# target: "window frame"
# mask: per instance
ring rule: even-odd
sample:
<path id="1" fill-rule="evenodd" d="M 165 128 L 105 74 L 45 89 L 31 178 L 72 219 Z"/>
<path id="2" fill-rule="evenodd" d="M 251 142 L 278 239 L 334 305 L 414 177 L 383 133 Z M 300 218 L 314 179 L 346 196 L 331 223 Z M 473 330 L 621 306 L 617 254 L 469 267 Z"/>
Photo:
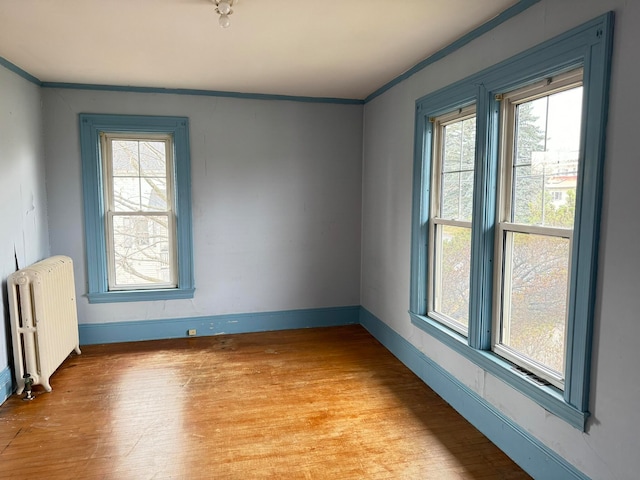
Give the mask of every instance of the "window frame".
<path id="1" fill-rule="evenodd" d="M 82 162 L 86 253 L 88 282 L 88 298 L 90 303 L 126 302 L 194 298 L 194 283 L 192 243 L 190 157 L 188 118 L 180 117 L 128 115 L 90 114 L 79 114 L 81 158 Z M 171 201 L 175 219 L 174 225 L 177 287 L 160 288 L 110 289 L 108 277 L 109 265 L 107 251 L 109 243 L 106 224 L 105 165 L 101 134 L 131 136 L 137 137 L 167 135 L 172 136 L 172 163 L 168 180 L 174 187 Z"/>
<path id="2" fill-rule="evenodd" d="M 595 19 L 489 68 L 416 100 L 410 294 L 410 315 L 412 323 L 576 428 L 584 431 L 589 412 L 589 397 L 591 346 L 596 295 L 596 277 L 606 131 L 613 31 L 613 11 Z M 500 99 L 502 95 L 558 74 L 579 68 L 584 67 L 582 125 L 580 145 L 581 167 L 578 172 L 573 247 L 571 253 L 566 347 L 565 386 L 564 392 L 552 385 L 541 384 L 534 375 L 524 374 L 510 362 L 491 351 L 494 313 L 494 270 L 498 191 L 498 161 L 500 149 Z M 472 229 L 469 328 L 468 339 L 428 316 L 427 280 L 429 239 L 428 231 L 433 130 L 428 119 L 476 103 L 476 157 Z"/>

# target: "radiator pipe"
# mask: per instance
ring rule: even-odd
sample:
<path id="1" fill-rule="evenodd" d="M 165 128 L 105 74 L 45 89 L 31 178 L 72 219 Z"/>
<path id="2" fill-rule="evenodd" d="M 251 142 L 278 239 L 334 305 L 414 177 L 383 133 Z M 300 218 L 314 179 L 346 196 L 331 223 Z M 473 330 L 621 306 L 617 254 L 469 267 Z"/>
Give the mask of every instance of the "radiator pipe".
<path id="1" fill-rule="evenodd" d="M 24 380 L 24 385 L 25 383 L 24 390 L 25 395 L 23 398 L 24 401 L 30 401 L 34 399 L 35 399 L 35 397 L 32 393 L 32 391 L 33 379 L 29 373 L 25 373 L 23 376 Z"/>

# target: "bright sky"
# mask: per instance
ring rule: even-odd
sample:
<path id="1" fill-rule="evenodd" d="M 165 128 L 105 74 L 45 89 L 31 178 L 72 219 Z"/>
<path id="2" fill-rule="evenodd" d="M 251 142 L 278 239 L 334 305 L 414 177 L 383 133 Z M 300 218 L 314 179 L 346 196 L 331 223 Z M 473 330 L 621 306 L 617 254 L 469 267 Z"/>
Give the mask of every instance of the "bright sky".
<path id="1" fill-rule="evenodd" d="M 583 87 L 578 87 L 533 101 L 533 112 L 538 118 L 538 125 L 544 132 L 545 126 L 547 99 L 548 97 L 549 110 L 547 130 L 547 152 L 560 151 L 579 151 L 579 144 Z"/>

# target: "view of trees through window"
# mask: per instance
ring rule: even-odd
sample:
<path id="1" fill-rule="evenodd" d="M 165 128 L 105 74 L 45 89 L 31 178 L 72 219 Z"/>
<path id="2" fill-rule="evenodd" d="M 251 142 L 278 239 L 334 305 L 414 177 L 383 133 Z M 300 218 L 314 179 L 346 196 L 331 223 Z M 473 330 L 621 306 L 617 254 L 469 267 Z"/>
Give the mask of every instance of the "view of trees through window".
<path id="1" fill-rule="evenodd" d="M 519 104 L 516 109 L 515 141 L 513 161 L 511 222 L 518 224 L 573 229 L 574 224 L 581 116 L 582 86 Z M 505 242 L 506 259 L 504 264 L 506 282 L 503 294 L 502 344 L 563 376 L 564 372 L 568 285 L 571 238 L 545 234 L 543 229 L 542 234 L 507 232 Z"/>
<path id="2" fill-rule="evenodd" d="M 111 158 L 109 175 L 111 184 L 107 229 L 111 232 L 113 278 L 109 282 L 116 288 L 126 288 L 127 286 L 166 285 L 172 283 L 171 262 L 170 208 L 168 198 L 168 167 L 167 156 L 168 140 L 134 139 L 109 138 Z"/>
<path id="3" fill-rule="evenodd" d="M 570 234 L 574 222 L 579 150 L 582 86 L 520 103 L 516 108 L 515 115 L 513 166 L 511 175 L 510 216 L 507 221 L 514 224 L 567 229 L 567 235 L 547 234 L 543 231 L 533 233 L 507 229 L 505 236 L 505 258 L 503 267 L 503 313 L 500 344 L 562 375 L 564 370 L 566 318 L 570 245 Z M 475 119 L 466 134 L 460 121 L 458 131 L 446 132 L 457 138 L 456 142 L 445 142 L 441 187 L 441 217 L 471 221 L 473 190 L 473 170 L 475 135 Z M 468 316 L 471 228 L 435 225 L 441 229 L 441 275 L 443 296 L 447 299 L 446 314 L 465 323 Z M 466 157 L 460 150 L 468 152 Z"/>
<path id="4" fill-rule="evenodd" d="M 453 224 L 435 224 L 436 255 L 435 276 L 434 286 L 436 299 L 433 309 L 464 328 L 468 328 L 471 230 L 475 153 L 476 123 L 475 115 L 443 125 L 441 132 L 441 162 L 439 184 L 439 209 L 438 218 L 457 222 Z"/>

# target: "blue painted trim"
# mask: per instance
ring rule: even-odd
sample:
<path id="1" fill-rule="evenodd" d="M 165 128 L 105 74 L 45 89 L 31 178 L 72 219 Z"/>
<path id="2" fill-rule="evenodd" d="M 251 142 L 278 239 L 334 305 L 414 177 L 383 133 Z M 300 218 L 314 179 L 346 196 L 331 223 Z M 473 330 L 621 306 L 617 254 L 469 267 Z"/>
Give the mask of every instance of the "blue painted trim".
<path id="1" fill-rule="evenodd" d="M 0 373 L 0 405 L 13 394 L 13 374 L 8 364 Z"/>
<path id="2" fill-rule="evenodd" d="M 0 56 L 0 65 L 13 72 L 32 83 L 38 86 L 42 86 L 42 82 L 37 78 L 27 72 L 11 62 Z"/>
<path id="3" fill-rule="evenodd" d="M 492 291 L 494 255 L 494 226 L 496 218 L 498 171 L 498 159 L 499 125 L 499 105 L 483 85 L 478 85 L 477 92 L 476 125 L 477 125 L 474 191 L 483 193 L 473 203 L 473 223 L 471 243 L 471 253 L 469 318 L 477 320 L 469 323 L 469 345 L 477 349 L 486 350 L 491 349 L 493 304 Z"/>
<path id="4" fill-rule="evenodd" d="M 589 407 L 589 387 L 599 231 L 613 27 L 613 11 L 595 19 L 487 69 L 423 97 L 416 102 L 416 141 L 414 166 L 410 306 L 412 321 L 421 328 L 482 367 L 496 375 L 575 427 L 584 430 Z M 564 398 L 552 389 L 534 388 L 526 381 L 513 376 L 509 362 L 497 362 L 488 351 L 491 347 L 493 288 L 493 256 L 498 156 L 498 103 L 494 96 L 580 66 L 584 66 L 584 101 L 581 146 L 583 161 L 579 170 L 568 304 L 567 353 Z M 425 119 L 451 110 L 467 102 L 476 102 L 478 123 L 472 247 L 469 346 L 462 344 L 455 334 L 426 317 L 426 292 L 428 204 L 428 174 L 431 144 L 429 126 L 425 124 Z M 467 91 L 470 87 L 476 89 L 469 99 Z"/>
<path id="5" fill-rule="evenodd" d="M 364 101 L 365 104 L 371 101 L 396 85 L 400 83 L 432 64 L 440 60 L 464 46 L 532 6 L 541 0 L 520 0 L 518 3 L 507 9 L 495 17 L 432 55 L 378 89 L 366 97 Z"/>
<path id="6" fill-rule="evenodd" d="M 470 347 L 467 343 L 467 339 L 449 329 L 438 322 L 427 317 L 410 313 L 412 323 L 488 372 L 500 379 L 537 403 L 551 413 L 561 418 L 577 429 L 584 431 L 589 413 L 581 411 L 566 402 L 561 391 L 552 386 L 539 385 L 526 376 L 522 376 L 512 369 L 512 364 L 488 350 L 481 350 Z"/>
<path id="7" fill-rule="evenodd" d="M 182 299 L 189 299 L 194 297 L 195 288 L 178 288 L 176 289 L 170 289 L 123 291 L 91 292 L 87 294 L 90 303 L 110 303 L 125 302 L 148 301 Z"/>
<path id="8" fill-rule="evenodd" d="M 502 450 L 522 468 L 533 477 L 548 480 L 589 480 L 586 476 L 553 451 L 523 429 L 468 387 L 458 380 L 367 310 L 361 307 L 360 314 L 360 323 L 379 341 L 431 388 L 474 426 Z"/>
<path id="9" fill-rule="evenodd" d="M 432 163 L 432 146 L 433 138 L 432 123 L 429 119 L 476 103 L 477 86 L 467 82 L 459 82 L 449 88 L 438 91 L 428 97 L 428 104 L 421 101 L 416 102 L 416 116 L 414 140 L 414 155 L 412 205 L 412 227 L 411 249 L 412 247 L 410 282 L 410 311 L 427 313 L 427 270 L 428 248 L 428 225 L 430 206 L 430 183 Z"/>
<path id="10" fill-rule="evenodd" d="M 359 320 L 360 306 L 323 308 L 238 314 L 155 320 L 93 324 L 79 324 L 80 343 L 83 345 L 186 337 L 188 329 L 196 329 L 199 336 L 205 336 L 307 328 L 311 328 L 357 324 Z"/>
<path id="11" fill-rule="evenodd" d="M 85 224 L 85 232 L 89 291 L 88 296 L 91 303 L 164 300 L 179 298 L 192 298 L 194 291 L 194 274 L 192 244 L 191 186 L 189 133 L 188 117 L 122 115 L 79 114 Z M 103 186 L 99 136 L 101 132 L 112 132 L 169 133 L 173 135 L 174 151 L 175 208 L 177 235 L 178 289 L 154 290 L 142 290 L 122 292 L 108 291 L 107 272 L 106 239 L 104 219 L 105 211 L 102 192 Z"/>
<path id="12" fill-rule="evenodd" d="M 296 102 L 353 105 L 360 105 L 364 104 L 364 100 L 358 99 L 323 97 L 316 97 L 285 95 L 252 93 L 233 92 L 208 90 L 173 88 L 144 87 L 128 86 L 84 84 L 56 82 L 42 82 L 41 87 L 48 88 L 71 89 L 101 91 L 141 93 L 173 94 L 182 95 L 205 96 L 228 98 L 264 100 L 291 101 Z"/>
<path id="13" fill-rule="evenodd" d="M 584 72 L 584 85 L 586 104 L 581 115 L 584 127 L 581 140 L 581 148 L 585 155 L 583 168 L 579 169 L 577 182 L 576 213 L 571 261 L 576 267 L 570 286 L 567 339 L 567 383 L 565 387 L 565 400 L 586 410 L 589 404 L 590 366 L 592 343 L 593 321 L 595 306 L 598 258 L 606 135 L 613 40 L 614 14 L 610 12 L 602 18 L 602 23 L 594 24 L 595 35 L 592 34 L 585 58 Z M 575 360 L 585 358 L 584 362 Z"/>

